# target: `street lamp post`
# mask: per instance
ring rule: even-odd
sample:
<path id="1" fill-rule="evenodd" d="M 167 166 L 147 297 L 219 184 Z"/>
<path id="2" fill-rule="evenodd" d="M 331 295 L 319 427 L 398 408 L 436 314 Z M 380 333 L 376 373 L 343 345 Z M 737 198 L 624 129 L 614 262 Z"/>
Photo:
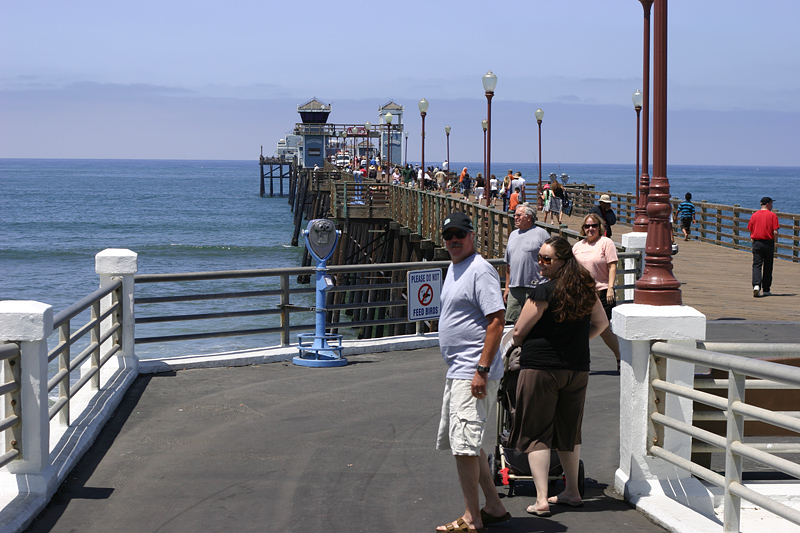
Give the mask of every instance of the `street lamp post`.
<path id="1" fill-rule="evenodd" d="M 370 147 L 371 149 L 370 140 L 370 131 L 372 126 L 370 122 L 365 122 L 366 138 L 366 142 L 367 144 L 365 149 L 366 153 L 366 157 L 367 163 L 365 166 L 365 176 L 367 173 L 370 159 Z"/>
<path id="2" fill-rule="evenodd" d="M 424 178 L 425 168 L 425 119 L 429 103 L 425 98 L 424 98 L 419 101 L 418 105 L 420 112 L 422 124 L 421 139 L 421 161 L 422 175 Z M 424 182 L 420 186 L 424 186 Z"/>
<path id="3" fill-rule="evenodd" d="M 538 126 L 538 134 L 539 170 L 538 175 L 537 198 L 537 204 L 538 210 L 543 210 L 542 187 L 542 170 L 541 147 L 541 126 L 543 118 L 543 110 L 539 108 L 535 111 L 535 115 Z"/>
<path id="4" fill-rule="evenodd" d="M 640 112 L 642 108 L 642 94 L 638 89 L 632 94 L 632 99 L 636 113 L 636 161 L 635 186 L 637 201 L 638 205 L 639 189 L 639 177 L 640 179 L 639 167 L 640 159 L 639 161 L 640 131 Z"/>
<path id="5" fill-rule="evenodd" d="M 405 154 L 404 161 L 405 159 L 404 166 L 407 165 L 407 160 L 408 142 L 408 138 L 409 134 L 408 131 L 406 131 L 404 132 L 405 140 Z"/>
<path id="6" fill-rule="evenodd" d="M 487 121 L 488 125 L 487 129 L 486 162 L 484 172 L 484 179 L 488 181 L 491 163 L 491 102 L 497 82 L 497 77 L 489 70 L 482 78 L 482 82 L 487 100 Z M 490 206 L 490 195 L 486 195 L 486 205 Z"/>
<path id="7" fill-rule="evenodd" d="M 387 126 L 387 142 L 388 162 L 388 166 L 389 170 L 392 166 L 391 153 L 391 127 L 393 116 L 390 112 L 386 112 L 385 119 Z M 387 169 L 387 182 L 389 177 L 389 173 Z"/>
<path id="8" fill-rule="evenodd" d="M 484 118 L 481 122 L 481 126 L 483 131 L 483 152 L 484 174 L 486 173 L 487 165 L 487 138 L 488 120 Z"/>
<path id="9" fill-rule="evenodd" d="M 667 164 L 667 0 L 655 0 L 654 35 L 655 54 L 654 58 L 653 128 L 654 176 L 650 184 L 647 207 L 648 220 L 644 272 L 642 276 L 636 283 L 634 294 L 634 303 L 659 306 L 678 305 L 682 303 L 680 283 L 672 274 L 671 229 L 668 218 L 671 211 L 670 198 L 670 187 L 666 172 Z"/>
<path id="10" fill-rule="evenodd" d="M 446 155 L 447 165 L 446 174 L 450 175 L 449 174 L 450 170 L 449 171 L 451 164 L 450 165 L 449 148 L 449 138 L 451 130 L 451 128 L 448 124 L 445 128 L 446 136 Z"/>
<path id="11" fill-rule="evenodd" d="M 649 223 L 647 208 L 650 185 L 649 168 L 649 141 L 650 119 L 650 36 L 651 32 L 650 21 L 650 16 L 653 0 L 639 0 L 643 8 L 644 21 L 643 26 L 643 60 L 642 115 L 641 175 L 639 177 L 637 199 L 633 228 L 633 232 L 647 232 Z"/>

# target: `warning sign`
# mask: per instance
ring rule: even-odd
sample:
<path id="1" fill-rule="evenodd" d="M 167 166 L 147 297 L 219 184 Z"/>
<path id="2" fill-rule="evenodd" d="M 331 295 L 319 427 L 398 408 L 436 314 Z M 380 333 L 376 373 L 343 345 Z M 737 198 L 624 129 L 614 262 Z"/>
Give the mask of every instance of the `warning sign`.
<path id="1" fill-rule="evenodd" d="M 438 319 L 440 314 L 441 277 L 442 273 L 440 269 L 431 269 L 429 270 L 423 270 L 409 271 L 407 275 L 407 292 L 409 296 L 408 311 L 408 317 L 409 321 L 414 321 Z"/>

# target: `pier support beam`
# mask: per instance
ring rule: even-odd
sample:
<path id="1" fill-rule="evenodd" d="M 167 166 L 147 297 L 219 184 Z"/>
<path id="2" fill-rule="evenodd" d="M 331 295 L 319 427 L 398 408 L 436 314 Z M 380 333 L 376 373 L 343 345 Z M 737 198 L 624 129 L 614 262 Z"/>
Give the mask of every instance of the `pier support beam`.
<path id="1" fill-rule="evenodd" d="M 626 304 L 613 309 L 612 330 L 619 337 L 621 357 L 620 388 L 620 464 L 615 476 L 615 489 L 624 495 L 625 499 L 648 513 L 668 505 L 691 508 L 709 517 L 714 517 L 713 501 L 705 487 L 687 471 L 678 468 L 658 458 L 648 455 L 648 449 L 653 437 L 650 415 L 654 401 L 650 393 L 650 384 L 655 365 L 651 363 L 650 348 L 651 342 L 657 340 L 694 346 L 697 340 L 705 340 L 706 316 L 689 306 L 655 306 L 635 304 Z M 694 376 L 694 364 L 671 360 L 664 361 L 667 381 L 692 387 Z M 666 428 L 664 432 L 662 448 L 689 460 L 691 455 L 691 437 Z M 689 423 L 692 419 L 692 401 L 670 395 L 664 406 L 664 414 Z"/>

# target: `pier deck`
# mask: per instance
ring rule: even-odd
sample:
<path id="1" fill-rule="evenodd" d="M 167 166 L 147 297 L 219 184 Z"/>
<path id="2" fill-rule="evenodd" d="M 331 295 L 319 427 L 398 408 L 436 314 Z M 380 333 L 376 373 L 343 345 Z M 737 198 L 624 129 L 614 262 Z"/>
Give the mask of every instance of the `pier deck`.
<path id="1" fill-rule="evenodd" d="M 191 370 L 139 376 L 99 438 L 28 531 L 33 532 L 107 532 L 111 523 L 115 530 L 160 531 L 395 531 L 424 532 L 457 517 L 463 508 L 453 457 L 434 448 L 445 369 L 437 348 L 349 357 L 350 366 L 314 370 L 285 363 L 246 367 Z M 591 343 L 592 367 L 584 420 L 582 452 L 587 478 L 586 506 L 579 509 L 553 507 L 554 517 L 544 519 L 525 514 L 525 507 L 533 502 L 531 491 L 520 485 L 514 498 L 505 498 L 506 488 L 497 487 L 514 520 L 494 530 L 510 532 L 617 531 L 665 531 L 628 506 L 612 488 L 619 459 L 619 381 L 613 356 L 598 338 Z M 796 324 L 709 322 L 708 340 L 738 342 L 797 342 Z M 759 524 L 750 523 L 745 512 L 746 531 L 755 526 L 775 530 L 786 524 L 776 517 L 758 515 Z"/>

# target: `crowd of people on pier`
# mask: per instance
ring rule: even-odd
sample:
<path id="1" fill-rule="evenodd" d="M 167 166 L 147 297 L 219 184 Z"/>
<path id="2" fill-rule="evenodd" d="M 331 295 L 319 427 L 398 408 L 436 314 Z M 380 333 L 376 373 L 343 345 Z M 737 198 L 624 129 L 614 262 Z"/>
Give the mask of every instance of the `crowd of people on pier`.
<path id="1" fill-rule="evenodd" d="M 524 201 L 524 185 L 515 184 L 516 177 L 510 169 L 499 191 L 513 189 L 507 203 L 514 212 L 515 229 L 509 236 L 504 258 L 507 268 L 506 286 L 502 289 L 498 273 L 477 251 L 472 220 L 466 213 L 454 212 L 443 221 L 440 232 L 451 260 L 442 288 L 439 340 L 442 355 L 448 367 L 436 447 L 452 451 L 465 503 L 464 513 L 453 522 L 437 527 L 437 531 L 486 531 L 486 526 L 511 520 L 497 492 L 489 460 L 483 450 L 488 420 L 501 392 L 510 422 L 499 450 L 513 449 L 525 458 L 537 493 L 527 512 L 538 517 L 551 516 L 551 506 L 581 507 L 583 503 L 579 480 L 583 414 L 590 364 L 589 340 L 600 336 L 616 358 L 616 371 L 620 370 L 620 344 L 610 325 L 612 310 L 616 304 L 614 287 L 618 258 L 616 244 L 610 239 L 616 219 L 609 195 L 601 195 L 598 204 L 582 218 L 579 241 L 572 245 L 562 236 L 552 237 L 537 224 L 538 206 Z M 761 198 L 761 209 L 751 216 L 748 226 L 753 244 L 753 296 L 770 295 L 774 250 L 779 224 L 771 197 Z M 542 194 L 544 217 L 560 221 L 564 204 L 563 187 L 555 180 Z M 697 221 L 689 192 L 676 211 L 685 240 L 690 238 L 692 225 Z M 550 494 L 549 474 L 552 450 L 556 450 L 565 480 L 562 492 Z M 465 167 L 459 183 L 472 184 Z M 476 178 L 475 190 L 488 186 Z M 514 326 L 504 337 L 504 325 Z"/>

